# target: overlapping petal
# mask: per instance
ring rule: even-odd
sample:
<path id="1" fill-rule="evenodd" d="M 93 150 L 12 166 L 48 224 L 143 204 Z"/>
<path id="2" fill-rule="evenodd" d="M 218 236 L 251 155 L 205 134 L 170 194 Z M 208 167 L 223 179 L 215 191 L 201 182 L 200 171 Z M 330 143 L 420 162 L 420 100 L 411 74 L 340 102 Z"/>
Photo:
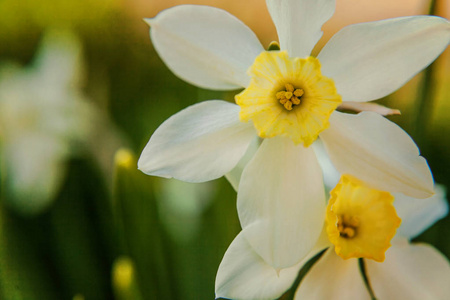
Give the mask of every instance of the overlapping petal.
<path id="1" fill-rule="evenodd" d="M 394 205 L 399 216 L 402 220 L 402 223 L 400 227 L 397 231 L 397 236 L 410 239 L 416 237 L 440 219 L 446 216 L 448 212 L 448 204 L 445 198 L 445 192 L 443 187 L 439 185 L 435 185 L 435 195 L 427 199 L 416 199 L 398 193 L 394 194 L 395 200 Z"/>
<path id="2" fill-rule="evenodd" d="M 411 138 L 400 127 L 374 112 L 364 112 L 357 115 L 353 115 L 334 112 L 330 119 L 330 127 L 320 134 L 332 161 L 337 170 L 342 174 L 350 174 L 380 190 L 392 192 L 399 192 L 412 197 L 419 198 L 430 197 L 433 193 L 433 179 L 426 161 L 423 157 L 419 156 L 419 150 Z"/>
<path id="3" fill-rule="evenodd" d="M 398 89 L 420 71 L 431 63 L 447 46 L 450 40 L 450 23 L 443 18 L 430 16 L 417 16 L 413 17 L 405 17 L 352 25 L 346 27 L 333 36 L 330 41 L 326 44 L 318 56 L 322 64 L 322 73 L 334 79 L 338 91 L 344 101 L 369 101 L 383 97 Z"/>
<path id="4" fill-rule="evenodd" d="M 227 179 L 236 192 L 238 191 L 239 184 L 241 177 L 243 171 L 245 167 L 255 154 L 257 151 L 262 141 L 259 137 L 255 135 L 255 136 L 251 142 L 245 154 L 244 155 L 235 167 L 229 172 L 225 174 L 226 179 Z"/>
<path id="5" fill-rule="evenodd" d="M 154 47 L 167 66 L 178 76 L 189 83 L 208 89 L 226 90 L 235 89 L 247 86 L 250 80 L 246 72 L 258 54 L 264 50 L 257 37 L 246 25 L 226 11 L 212 7 L 193 5 L 181 5 L 163 11 L 154 18 L 145 20 L 151 25 L 150 32 Z"/>
<path id="6" fill-rule="evenodd" d="M 450 286 L 449 282 L 450 274 L 450 265 L 447 259 L 432 246 L 423 244 L 411 245 L 404 241 L 404 243 L 395 243 L 386 253 L 386 260 L 382 263 L 377 263 L 370 260 L 366 260 L 367 275 L 370 279 L 371 285 L 377 299 L 413 300 L 434 299 L 447 299 L 450 294 Z"/>
<path id="7" fill-rule="evenodd" d="M 216 297 L 232 299 L 277 299 L 292 285 L 296 277 L 301 266 L 301 263 L 289 268 L 283 269 L 278 271 L 268 264 L 254 251 L 241 232 L 232 243 L 228 249 L 220 265 L 216 278 Z"/>
<path id="8" fill-rule="evenodd" d="M 335 253 L 333 248 L 327 250 L 324 254 L 310 270 L 301 283 L 295 295 L 295 300 L 312 299 L 322 299 L 345 300 L 352 299 L 365 300 L 369 300 L 370 296 L 366 289 L 361 275 L 359 271 L 358 261 L 355 259 L 344 260 Z"/>
<path id="9" fill-rule="evenodd" d="M 291 57 L 304 57 L 309 56 L 315 45 L 321 37 L 323 33 L 321 30 L 322 25 L 333 15 L 335 8 L 335 0 L 267 0 L 266 3 L 277 30 L 281 48 L 283 50 L 287 50 Z"/>
<path id="10" fill-rule="evenodd" d="M 326 194 L 329 195 L 329 193 L 338 183 L 340 179 L 341 175 L 336 169 L 331 161 L 323 143 L 321 139 L 317 139 L 312 145 L 316 155 L 318 161 L 323 173 L 323 177 Z"/>
<path id="11" fill-rule="evenodd" d="M 170 117 L 157 129 L 144 149 L 137 165 L 145 174 L 170 178 L 174 178 L 190 182 L 201 182 L 219 178 L 234 168 L 246 151 L 251 140 L 255 136 L 255 132 L 251 124 L 241 123 L 238 116 L 239 109 L 237 105 L 223 101 L 214 100 L 203 102 L 189 107 Z"/>
<path id="12" fill-rule="evenodd" d="M 321 170 L 312 148 L 306 148 L 301 145 L 295 146 L 291 140 L 283 137 L 276 137 L 269 139 L 265 139 L 256 154 L 243 171 L 239 187 L 238 198 L 238 213 L 246 238 L 258 254 L 268 263 L 276 268 L 289 267 L 299 262 L 312 248 L 316 242 L 322 229 L 325 211 L 325 198 Z"/>

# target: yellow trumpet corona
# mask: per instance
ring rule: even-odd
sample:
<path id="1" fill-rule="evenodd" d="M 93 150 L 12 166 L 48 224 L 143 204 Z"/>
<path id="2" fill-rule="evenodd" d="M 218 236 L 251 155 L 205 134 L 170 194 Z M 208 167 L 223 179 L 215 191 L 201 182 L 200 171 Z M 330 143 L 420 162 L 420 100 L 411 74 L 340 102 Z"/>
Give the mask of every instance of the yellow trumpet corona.
<path id="1" fill-rule="evenodd" d="M 248 73 L 251 78 L 250 85 L 242 92 L 236 96 L 236 103 L 241 107 L 240 120 L 244 122 L 252 120 L 259 136 L 263 138 L 270 138 L 276 136 L 285 136 L 291 138 L 295 144 L 302 144 L 307 147 L 315 141 L 320 133 L 329 126 L 329 118 L 332 113 L 342 101 L 335 87 L 333 80 L 322 75 L 320 69 L 320 63 L 318 59 L 313 57 L 301 58 L 290 58 L 286 51 L 267 51 L 262 53 L 256 58 L 254 63 L 249 69 Z"/>
<path id="2" fill-rule="evenodd" d="M 357 179 L 349 175 L 343 175 L 340 181 L 331 192 L 331 197 L 327 206 L 326 223 L 326 228 L 329 239 L 334 245 L 336 253 L 344 259 L 355 258 L 368 258 L 380 262 L 384 261 L 386 250 L 391 246 L 390 242 L 401 222 L 393 205 L 394 198 L 390 193 L 374 189 Z"/>

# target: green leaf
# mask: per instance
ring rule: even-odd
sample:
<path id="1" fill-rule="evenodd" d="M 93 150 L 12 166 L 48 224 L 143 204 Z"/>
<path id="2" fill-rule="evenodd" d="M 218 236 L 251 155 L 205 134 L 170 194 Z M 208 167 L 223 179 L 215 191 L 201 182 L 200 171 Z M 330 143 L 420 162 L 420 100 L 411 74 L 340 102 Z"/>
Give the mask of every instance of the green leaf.
<path id="1" fill-rule="evenodd" d="M 325 249 L 320 252 L 314 256 L 304 264 L 300 270 L 296 279 L 290 289 L 277 300 L 293 300 L 295 296 L 295 294 L 303 279 L 316 262 L 317 262 L 327 249 Z"/>
<path id="2" fill-rule="evenodd" d="M 35 226 L 36 222 L 21 220 L 7 211 L 0 205 L 0 288 L 0 299 L 6 299 L 19 300 L 60 299 L 57 292 L 56 287 L 48 271 L 46 262 L 43 259 L 37 242 L 34 236 L 30 234 L 29 226 Z"/>
<path id="3" fill-rule="evenodd" d="M 136 263 L 136 281 L 145 299 L 177 299 L 176 291 L 172 277 L 174 266 L 172 266 L 171 253 L 172 248 L 159 218 L 157 205 L 154 195 L 154 187 L 153 177 L 147 176 L 138 170 L 135 156 L 128 150 L 122 149 L 117 152 L 115 161 L 116 167 L 113 188 L 113 208 L 117 229 L 122 246 L 122 253 L 128 256 Z"/>

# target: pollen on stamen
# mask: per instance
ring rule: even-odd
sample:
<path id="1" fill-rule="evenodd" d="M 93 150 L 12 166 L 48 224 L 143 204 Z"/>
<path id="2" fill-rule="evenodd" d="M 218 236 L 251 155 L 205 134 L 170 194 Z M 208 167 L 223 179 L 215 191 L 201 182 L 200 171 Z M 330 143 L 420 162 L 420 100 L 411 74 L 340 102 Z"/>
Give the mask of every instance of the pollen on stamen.
<path id="1" fill-rule="evenodd" d="M 299 105 L 301 102 L 300 98 L 303 96 L 304 92 L 302 89 L 296 89 L 292 84 L 288 83 L 284 85 L 286 90 L 277 92 L 275 96 L 284 107 L 286 110 L 290 111 L 294 108 L 292 107 Z"/>
<path id="2" fill-rule="evenodd" d="M 289 92 L 294 92 L 294 90 L 295 90 L 293 85 L 289 83 L 288 83 L 286 84 L 285 85 L 286 91 Z"/>
<path id="3" fill-rule="evenodd" d="M 339 232 L 340 237 L 346 238 L 350 239 L 356 236 L 358 225 L 359 227 L 359 220 L 355 217 L 353 217 L 345 215 L 339 215 L 338 218 L 337 224 L 337 228 Z"/>

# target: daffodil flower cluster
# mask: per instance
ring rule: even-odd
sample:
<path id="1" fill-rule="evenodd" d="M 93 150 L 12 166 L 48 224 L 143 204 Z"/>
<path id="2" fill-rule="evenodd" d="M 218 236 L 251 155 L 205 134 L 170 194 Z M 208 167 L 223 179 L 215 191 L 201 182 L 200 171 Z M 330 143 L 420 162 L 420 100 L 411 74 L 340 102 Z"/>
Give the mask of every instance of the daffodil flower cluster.
<path id="1" fill-rule="evenodd" d="M 311 56 L 311 51 L 322 35 L 321 26 L 334 14 L 335 0 L 267 0 L 267 5 L 276 27 L 279 39 L 279 50 L 265 51 L 255 35 L 246 25 L 225 11 L 207 6 L 183 5 L 167 9 L 148 22 L 154 47 L 167 66 L 180 78 L 199 87 L 216 90 L 245 89 L 235 97 L 236 104 L 218 100 L 212 100 L 190 106 L 166 120 L 155 132 L 143 151 L 138 163 L 138 168 L 147 174 L 193 182 L 202 182 L 238 173 L 238 180 L 230 180 L 237 189 L 237 210 L 243 230 L 237 239 L 238 246 L 231 246 L 219 270 L 217 296 L 245 299 L 273 299 L 274 295 L 229 293 L 225 286 L 236 283 L 221 274 L 238 263 L 254 271 L 273 270 L 272 275 L 262 272 L 260 276 L 277 276 L 280 270 L 287 270 L 290 275 L 296 275 L 299 266 L 321 243 L 325 218 L 328 223 L 328 238 L 342 257 L 366 257 L 381 261 L 392 237 L 400 223 L 392 205 L 394 192 L 416 198 L 427 198 L 433 196 L 433 179 L 426 161 L 411 138 L 400 127 L 374 112 L 365 111 L 356 115 L 343 113 L 336 110 L 340 105 L 352 107 L 352 103 L 376 100 L 395 91 L 434 60 L 448 45 L 450 38 L 450 23 L 443 18 L 428 16 L 406 17 L 353 25 L 343 28 L 327 43 L 316 57 Z M 327 205 L 322 173 L 314 143 L 322 142 L 331 161 L 343 178 Z M 237 254 L 245 248 L 266 265 L 253 268 L 239 258 L 252 256 Z M 368 240 L 353 244 L 359 237 L 386 230 L 389 234 L 380 236 L 381 244 L 370 244 Z M 377 228 L 367 228 L 365 220 L 380 218 L 389 220 Z M 261 282 L 246 276 L 241 282 L 243 291 L 252 283 Z M 373 213 L 364 213 L 369 207 L 380 207 Z M 273 285 L 260 287 L 261 293 Z M 366 199 L 360 193 L 371 197 Z"/>

